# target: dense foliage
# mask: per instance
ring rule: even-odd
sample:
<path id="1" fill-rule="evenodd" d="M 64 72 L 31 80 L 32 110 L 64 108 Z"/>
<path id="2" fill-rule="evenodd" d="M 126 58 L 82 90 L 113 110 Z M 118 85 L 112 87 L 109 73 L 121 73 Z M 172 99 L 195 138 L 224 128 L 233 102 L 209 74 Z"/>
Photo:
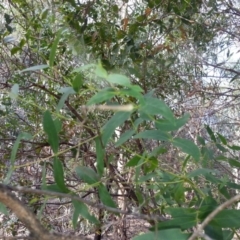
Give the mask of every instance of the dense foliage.
<path id="1" fill-rule="evenodd" d="M 44 227 L 55 232 L 90 235 L 94 234 L 96 239 L 113 234 L 114 238 L 139 240 L 152 239 L 209 239 L 226 240 L 239 237 L 240 213 L 236 203 L 240 200 L 238 179 L 239 155 L 239 77 L 240 73 L 238 57 L 240 8 L 238 1 L 192 0 L 107 1 L 41 0 L 34 1 L 22 0 L 11 0 L 0 3 L 2 17 L 0 25 L 1 53 L 0 81 L 1 155 L 1 177 L 3 186 L 20 193 L 22 202 L 34 212 Z M 1 226 L 3 235 L 20 236 L 21 222 L 12 219 L 3 203 L 0 209 L 8 223 Z M 130 234 L 128 225 L 131 218 L 148 222 L 148 229 L 137 230 Z"/>

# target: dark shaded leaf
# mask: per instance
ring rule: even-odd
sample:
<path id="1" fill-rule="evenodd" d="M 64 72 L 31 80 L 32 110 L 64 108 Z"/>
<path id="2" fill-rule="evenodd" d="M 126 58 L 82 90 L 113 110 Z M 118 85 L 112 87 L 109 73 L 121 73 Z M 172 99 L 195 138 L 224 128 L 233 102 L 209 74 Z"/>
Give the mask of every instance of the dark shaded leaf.
<path id="1" fill-rule="evenodd" d="M 200 159 L 200 153 L 199 149 L 192 141 L 185 139 L 178 138 L 174 138 L 172 142 L 174 146 L 178 147 L 184 152 L 190 155 L 197 161 L 201 160 Z"/>
<path id="2" fill-rule="evenodd" d="M 58 134 L 53 120 L 51 115 L 49 111 L 45 111 L 47 112 L 44 112 L 43 121 L 43 126 L 44 130 L 48 137 L 48 141 L 52 149 L 55 154 L 58 152 L 59 144 Z"/>
<path id="3" fill-rule="evenodd" d="M 79 178 L 80 178 L 85 182 L 91 185 L 94 184 L 98 183 L 100 181 L 100 177 L 99 176 L 93 169 L 83 166 L 77 166 L 75 170 Z"/>

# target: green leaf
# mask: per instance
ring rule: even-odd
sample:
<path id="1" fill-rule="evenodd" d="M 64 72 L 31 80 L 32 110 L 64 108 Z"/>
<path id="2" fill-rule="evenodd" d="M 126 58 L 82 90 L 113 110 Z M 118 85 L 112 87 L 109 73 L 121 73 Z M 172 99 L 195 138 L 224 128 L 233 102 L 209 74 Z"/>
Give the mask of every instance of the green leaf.
<path id="1" fill-rule="evenodd" d="M 234 209 L 226 209 L 224 210 L 223 210 L 215 216 L 213 220 L 210 223 L 210 224 L 213 223 L 218 225 L 219 227 L 224 228 L 240 228 L 240 210 Z"/>
<path id="2" fill-rule="evenodd" d="M 228 162 L 229 163 L 231 167 L 235 167 L 240 168 L 240 162 L 237 160 L 233 159 L 229 159 Z"/>
<path id="3" fill-rule="evenodd" d="M 223 230 L 223 240 L 231 240 L 235 238 L 233 238 L 234 236 L 234 231 L 228 230 Z"/>
<path id="4" fill-rule="evenodd" d="M 197 136 L 198 143 L 202 145 L 203 146 L 205 146 L 205 139 L 200 136 Z"/>
<path id="5" fill-rule="evenodd" d="M 108 76 L 107 72 L 103 67 L 100 61 L 99 61 L 96 67 L 96 68 L 95 72 L 96 76 L 103 78 L 105 78 L 105 80 Z"/>
<path id="6" fill-rule="evenodd" d="M 49 65 L 35 65 L 37 66 L 33 66 L 25 69 L 19 72 L 21 73 L 31 71 L 35 71 L 44 69 L 49 67 Z"/>
<path id="7" fill-rule="evenodd" d="M 170 121 L 165 119 L 157 120 L 156 123 L 156 128 L 157 128 L 163 131 L 173 131 L 177 130 L 187 123 L 189 119 L 190 115 L 189 114 L 185 114 L 182 118 L 178 119 L 173 120 L 175 121 Z"/>
<path id="8" fill-rule="evenodd" d="M 181 228 L 182 230 L 186 230 L 196 225 L 197 223 L 197 212 L 195 209 L 187 208 L 181 208 L 175 207 L 177 208 L 167 208 L 165 211 L 169 213 L 172 217 L 172 219 L 170 220 L 158 223 L 157 227 L 158 229 L 177 228 Z M 154 228 L 150 229 L 153 230 L 154 230 Z"/>
<path id="9" fill-rule="evenodd" d="M 103 126 L 102 131 L 102 142 L 105 147 L 110 138 L 113 134 L 116 128 L 122 124 L 127 120 L 129 119 L 132 113 L 130 112 L 116 112 L 111 119 Z"/>
<path id="10" fill-rule="evenodd" d="M 99 182 L 100 182 L 100 178 L 98 174 L 92 169 L 84 166 L 77 166 L 75 170 L 78 177 L 82 179 L 85 183 L 88 183 L 90 185 L 95 184 Z"/>
<path id="11" fill-rule="evenodd" d="M 120 146 L 132 137 L 132 136 L 135 132 L 135 130 L 127 130 L 126 132 L 121 135 L 119 139 L 116 143 L 115 146 L 118 147 Z"/>
<path id="12" fill-rule="evenodd" d="M 240 150 L 240 146 L 234 145 L 230 146 L 229 144 L 228 146 L 230 149 L 239 151 Z"/>
<path id="13" fill-rule="evenodd" d="M 221 145 L 222 144 L 216 143 L 216 147 L 223 152 L 227 152 L 228 150 Z"/>
<path id="14" fill-rule="evenodd" d="M 11 177 L 13 172 L 14 172 L 14 163 L 15 165 L 17 151 L 19 147 L 20 143 L 22 139 L 25 140 L 29 140 L 33 137 L 30 134 L 26 133 L 22 132 L 24 133 L 20 133 L 17 138 L 12 148 L 10 159 L 11 165 L 8 170 L 6 177 L 4 180 L 4 184 L 9 184 L 10 180 Z"/>
<path id="15" fill-rule="evenodd" d="M 75 77 L 72 83 L 73 88 L 76 93 L 78 93 L 81 88 L 83 84 L 83 75 L 80 71 Z"/>
<path id="16" fill-rule="evenodd" d="M 124 97 L 125 96 L 129 97 L 133 97 L 138 100 L 140 104 L 143 104 L 144 100 L 143 96 L 141 92 L 142 92 L 142 88 L 140 92 L 139 89 L 135 88 L 135 85 L 127 89 L 121 89 L 121 92 L 120 90 L 119 95 Z"/>
<path id="17" fill-rule="evenodd" d="M 21 51 L 21 48 L 19 47 L 13 47 L 11 50 L 11 56 L 15 55 L 17 52 Z"/>
<path id="18" fill-rule="evenodd" d="M 9 94 L 10 98 L 14 100 L 16 100 L 18 96 L 19 92 L 19 85 L 18 84 L 14 84 L 11 88 L 11 90 Z"/>
<path id="19" fill-rule="evenodd" d="M 106 187 L 102 184 L 101 184 L 96 188 L 98 188 L 99 194 L 100 199 L 103 204 L 109 207 L 116 208 L 116 204 L 112 199 Z"/>
<path id="20" fill-rule="evenodd" d="M 60 190 L 64 193 L 68 193 L 69 191 L 66 186 L 64 180 L 64 173 L 62 163 L 57 157 L 54 157 L 53 170 L 54 178 L 56 183 Z"/>
<path id="21" fill-rule="evenodd" d="M 141 157 L 137 155 L 136 155 L 130 159 L 126 164 L 125 166 L 128 167 L 132 167 L 137 166 L 139 162 L 141 159 Z"/>
<path id="22" fill-rule="evenodd" d="M 102 144 L 101 141 L 99 137 L 98 136 L 95 140 L 96 146 L 97 164 L 97 169 L 99 176 L 102 176 L 104 171 L 104 161 L 105 151 L 103 147 L 102 148 Z"/>
<path id="23" fill-rule="evenodd" d="M 165 132 L 158 130 L 147 130 L 142 132 L 141 132 L 133 137 L 134 138 L 151 139 L 163 141 L 167 141 L 171 139 L 171 135 Z"/>
<path id="24" fill-rule="evenodd" d="M 0 212 L 4 214 L 4 215 L 8 215 L 8 213 L 9 215 L 8 210 L 4 204 L 0 203 Z"/>
<path id="25" fill-rule="evenodd" d="M 66 100 L 68 99 L 69 95 L 75 93 L 75 92 L 72 87 L 70 87 L 66 89 L 65 90 L 63 94 L 60 99 L 56 109 L 57 112 L 61 111 L 60 110 L 64 105 Z"/>
<path id="26" fill-rule="evenodd" d="M 131 82 L 130 82 L 129 78 L 123 75 L 117 74 L 109 74 L 106 79 L 109 83 L 115 84 L 127 87 L 130 87 L 131 86 Z"/>
<path id="27" fill-rule="evenodd" d="M 178 138 L 174 138 L 172 142 L 174 146 L 178 147 L 184 152 L 190 155 L 197 161 L 199 161 L 200 157 L 200 153 L 199 149 L 192 141 L 185 139 Z"/>
<path id="28" fill-rule="evenodd" d="M 58 152 L 59 145 L 59 141 L 57 131 L 53 120 L 51 115 L 49 111 L 45 111 L 44 113 L 43 120 L 43 127 L 45 132 L 48 136 L 48 141 L 52 149 L 55 154 Z"/>
<path id="29" fill-rule="evenodd" d="M 217 133 L 218 136 L 221 141 L 224 145 L 227 145 L 227 141 L 221 134 Z"/>
<path id="30" fill-rule="evenodd" d="M 107 88 L 95 94 L 87 103 L 87 105 L 92 105 L 94 104 L 101 103 L 114 97 L 117 93 L 116 93 L 115 89 L 111 88 Z"/>
<path id="31" fill-rule="evenodd" d="M 96 217 L 90 214 L 87 206 L 83 203 L 79 201 L 73 200 L 72 202 L 74 207 L 73 220 L 73 227 L 76 228 L 79 215 L 81 215 L 81 216 L 89 221 L 94 224 L 99 224 L 99 222 L 96 218 Z"/>
<path id="32" fill-rule="evenodd" d="M 61 120 L 59 120 L 58 118 L 54 120 L 54 124 L 57 132 L 58 134 L 60 132 L 62 127 L 62 123 Z"/>
<path id="33" fill-rule="evenodd" d="M 181 203 L 179 202 L 184 201 L 185 195 L 184 196 L 185 190 L 184 186 L 182 182 L 178 183 L 177 183 L 173 190 L 173 194 L 174 198 L 176 201 L 176 202 Z"/>
<path id="34" fill-rule="evenodd" d="M 41 13 L 40 16 L 42 20 L 46 19 L 47 16 L 49 12 L 49 8 L 44 8 Z"/>
<path id="35" fill-rule="evenodd" d="M 52 45 L 49 58 L 49 65 L 51 68 L 54 64 L 54 62 L 56 54 L 57 47 L 61 37 L 62 31 L 61 29 L 57 34 L 57 35 Z"/>
<path id="36" fill-rule="evenodd" d="M 212 239 L 213 239 L 223 240 L 223 235 L 222 228 L 213 224 L 208 224 L 204 229 L 205 232 L 207 236 L 211 238 Z"/>
<path id="37" fill-rule="evenodd" d="M 162 115 L 162 116 L 170 121 L 174 121 L 175 119 L 175 118 L 172 111 L 165 103 L 165 102 L 159 99 L 150 97 L 145 97 L 145 104 L 141 105 L 139 109 L 140 114 L 146 114 L 151 116 L 158 115 Z"/>
<path id="38" fill-rule="evenodd" d="M 211 128 L 207 125 L 206 124 L 206 129 L 211 139 L 216 143 L 216 139 L 214 134 Z"/>
<path id="39" fill-rule="evenodd" d="M 192 171 L 187 174 L 188 177 L 190 178 L 195 177 L 200 175 L 204 176 L 215 173 L 218 173 L 218 170 L 213 169 L 209 169 L 201 168 L 202 169 L 197 169 Z"/>
<path id="40" fill-rule="evenodd" d="M 131 240 L 187 240 L 190 236 L 190 234 L 183 233 L 180 229 L 176 228 L 172 228 L 170 229 L 162 230 L 158 231 L 148 232 L 144 234 L 137 236 L 136 236 Z"/>
<path id="41" fill-rule="evenodd" d="M 144 171 L 145 175 L 146 174 L 153 171 L 154 170 L 158 167 L 158 159 L 156 157 L 152 156 L 152 157 L 147 158 L 143 165 Z"/>

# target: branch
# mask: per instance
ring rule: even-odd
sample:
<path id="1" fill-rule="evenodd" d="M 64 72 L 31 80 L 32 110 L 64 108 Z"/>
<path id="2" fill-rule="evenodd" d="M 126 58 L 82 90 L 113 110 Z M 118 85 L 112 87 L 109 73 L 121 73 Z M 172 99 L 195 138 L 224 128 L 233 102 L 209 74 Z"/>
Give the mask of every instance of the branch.
<path id="1" fill-rule="evenodd" d="M 73 236 L 65 236 L 53 233 L 48 232 L 44 229 L 40 223 L 40 222 L 32 212 L 12 193 L 11 192 L 11 188 L 8 187 L 2 184 L 0 184 L 0 202 L 7 206 L 24 224 L 29 230 L 31 239 L 36 240 L 75 240 L 73 239 L 80 240 L 89 240 L 89 239 L 85 237 Z"/>
<path id="2" fill-rule="evenodd" d="M 202 233 L 204 229 L 215 216 L 223 210 L 234 203 L 240 200 L 240 194 L 239 194 L 228 200 L 219 206 L 205 218 L 205 219 L 196 229 L 192 235 L 188 240 L 194 240 L 196 237 L 201 236 Z"/>
<path id="3" fill-rule="evenodd" d="M 69 198 L 72 200 L 76 200 L 86 204 L 94 208 L 107 210 L 108 211 L 114 213 L 129 215 L 131 215 L 137 218 L 142 219 L 153 222 L 160 221 L 164 221 L 169 220 L 162 216 L 153 215 L 149 216 L 149 215 L 132 212 L 128 211 L 124 211 L 119 209 L 106 206 L 102 204 L 96 203 L 73 195 L 45 190 L 34 189 L 22 187 L 16 187 L 8 185 L 0 184 L 0 194 L 2 188 L 7 189 L 12 191 L 16 191 L 26 193 L 32 193 L 42 195 L 46 195 L 58 197 L 63 198 Z M 1 199 L 0 197 L 0 201 L 1 203 Z"/>

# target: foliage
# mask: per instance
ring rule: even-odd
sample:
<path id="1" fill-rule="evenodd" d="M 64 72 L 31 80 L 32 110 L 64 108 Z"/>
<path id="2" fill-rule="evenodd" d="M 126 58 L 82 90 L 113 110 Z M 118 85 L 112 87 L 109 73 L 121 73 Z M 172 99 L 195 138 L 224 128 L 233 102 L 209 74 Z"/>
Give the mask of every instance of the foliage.
<path id="1" fill-rule="evenodd" d="M 97 233 L 105 228 L 108 219 L 126 219 L 128 215 L 149 221 L 149 232 L 134 237 L 135 240 L 154 239 L 187 239 L 191 237 L 193 228 L 204 222 L 219 205 L 229 200 L 239 191 L 240 187 L 232 171 L 240 166 L 238 159 L 239 143 L 232 139 L 227 127 L 216 128 L 215 123 L 225 121 L 218 111 L 214 116 L 213 102 L 225 104 L 219 96 L 226 97 L 226 103 L 237 101 L 237 90 L 232 89 L 230 98 L 217 84 L 205 79 L 204 67 L 213 67 L 221 71 L 237 86 L 239 73 L 237 65 L 233 68 L 218 62 L 214 52 L 219 47 L 219 35 L 224 38 L 224 46 L 229 46 L 230 36 L 235 39 L 238 29 L 232 28 L 231 34 L 227 35 L 232 13 L 239 18 L 239 10 L 231 4 L 218 1 L 203 2 L 190 0 L 174 1 L 85 1 L 30 1 L 12 0 L 3 3 L 3 25 L 1 31 L 1 55 L 3 60 L 1 69 L 8 69 L 6 76 L 2 73 L 1 112 L 2 130 L 1 163 L 3 183 L 36 188 L 53 192 L 59 197 L 62 192 L 70 197 L 64 204 L 71 210 L 72 225 L 77 233 Z M 222 208 L 204 227 L 205 234 L 198 237 L 222 240 L 232 239 L 240 227 L 239 211 L 233 203 L 229 209 Z M 43 222 L 46 215 L 43 210 L 44 204 L 50 204 L 45 191 L 43 197 L 24 196 Z M 235 109 L 231 104 L 228 113 L 232 117 Z M 0 212 L 7 213 L 5 205 L 0 205 Z M 202 111 L 197 108 L 198 104 L 204 106 Z M 124 226 L 120 237 L 124 240 Z M 54 228 L 47 219 L 48 228 Z M 221 113 L 225 114 L 227 110 L 223 108 Z M 114 229 L 114 222 L 109 225 Z"/>

